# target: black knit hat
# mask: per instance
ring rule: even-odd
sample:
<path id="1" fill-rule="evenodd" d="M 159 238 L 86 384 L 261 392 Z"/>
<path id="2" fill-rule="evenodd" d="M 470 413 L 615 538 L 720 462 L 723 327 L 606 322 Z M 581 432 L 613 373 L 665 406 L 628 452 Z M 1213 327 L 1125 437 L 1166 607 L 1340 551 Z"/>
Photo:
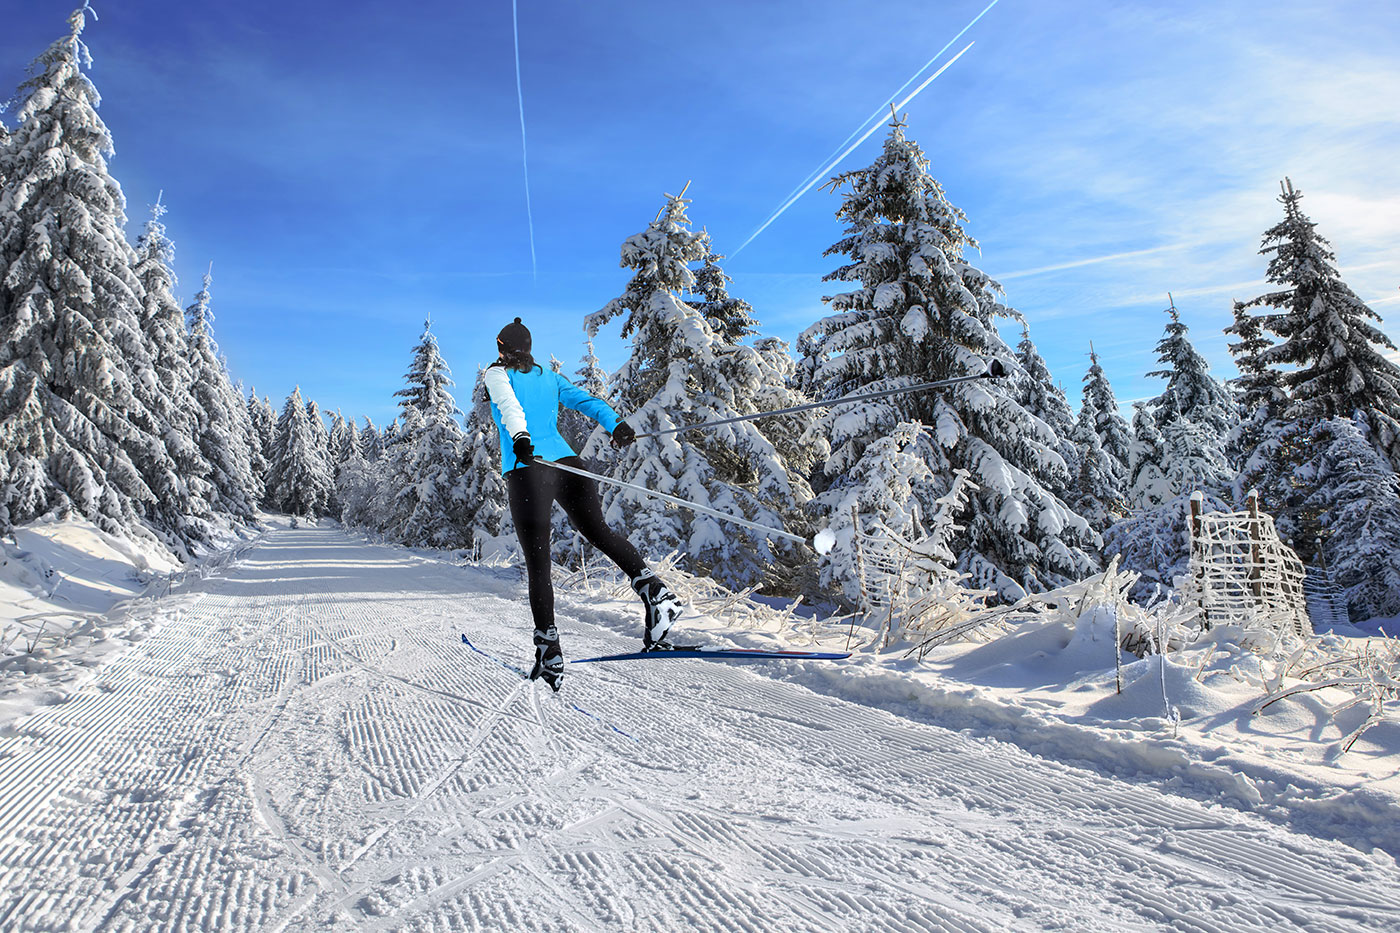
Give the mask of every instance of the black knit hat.
<path id="1" fill-rule="evenodd" d="M 499 333 L 497 338 L 498 348 L 504 352 L 527 353 L 531 350 L 532 340 L 530 331 L 521 322 L 521 318 L 517 317 L 514 322 L 505 326 Z"/>

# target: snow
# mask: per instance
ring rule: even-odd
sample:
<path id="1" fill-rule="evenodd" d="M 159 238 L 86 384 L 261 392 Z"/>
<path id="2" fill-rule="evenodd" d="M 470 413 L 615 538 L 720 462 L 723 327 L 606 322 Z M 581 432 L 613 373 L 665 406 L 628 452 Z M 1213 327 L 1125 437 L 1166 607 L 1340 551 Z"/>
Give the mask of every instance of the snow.
<path id="1" fill-rule="evenodd" d="M 827 555 L 834 547 L 836 543 L 836 535 L 832 532 L 830 528 L 825 528 L 816 534 L 813 541 L 813 547 L 818 555 Z"/>
<path id="2" fill-rule="evenodd" d="M 923 660 L 859 646 L 866 629 L 747 601 L 696 596 L 679 628 L 698 642 L 742 646 L 857 646 L 851 662 L 634 662 L 570 667 L 560 696 L 520 679 L 531 627 L 519 568 L 502 563 L 457 564 L 440 553 L 377 545 L 332 525 L 274 521 L 259 540 L 166 589 L 132 575 L 172 569 L 79 525 L 20 529 L 25 559 L 4 564 L 7 620 L 41 583 L 40 558 L 83 584 L 104 631 L 70 639 L 43 660 L 77 662 L 105 644 L 105 658 L 61 673 L 5 662 L 5 695 L 36 698 L 0 709 L 0 927 L 8 929 L 364 930 L 1178 929 L 1192 917 L 1211 930 L 1393 928 L 1400 913 L 1398 730 L 1377 726 L 1340 760 L 1322 754 L 1336 730 L 1310 695 L 1249 715 L 1260 696 L 1220 664 L 1205 671 L 1124 654 L 1124 693 L 1116 693 L 1114 617 L 1102 608 L 1025 626 L 986 644 L 936 647 Z M 636 646 L 641 616 L 625 580 L 578 572 L 558 577 L 557 613 L 566 656 L 586 657 Z M 489 657 L 465 650 L 464 631 Z"/>

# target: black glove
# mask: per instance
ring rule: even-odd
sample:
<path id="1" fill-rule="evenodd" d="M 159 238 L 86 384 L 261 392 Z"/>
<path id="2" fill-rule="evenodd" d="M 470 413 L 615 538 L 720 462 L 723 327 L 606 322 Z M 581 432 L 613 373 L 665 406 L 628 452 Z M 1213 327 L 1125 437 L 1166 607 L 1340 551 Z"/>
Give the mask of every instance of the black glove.
<path id="1" fill-rule="evenodd" d="M 634 442 L 636 438 L 636 434 L 633 428 L 624 421 L 618 423 L 611 433 L 611 441 L 614 447 L 622 448 Z"/>
<path id="2" fill-rule="evenodd" d="M 527 465 L 534 461 L 535 454 L 530 435 L 525 431 L 514 437 L 513 446 L 513 451 L 519 465 Z"/>

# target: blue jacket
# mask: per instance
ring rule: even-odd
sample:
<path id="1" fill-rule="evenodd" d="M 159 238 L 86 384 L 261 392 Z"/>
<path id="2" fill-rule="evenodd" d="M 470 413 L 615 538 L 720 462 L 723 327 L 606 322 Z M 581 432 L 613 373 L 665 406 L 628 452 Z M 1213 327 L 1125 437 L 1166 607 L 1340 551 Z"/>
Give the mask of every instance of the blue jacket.
<path id="1" fill-rule="evenodd" d="M 558 373 L 536 365 L 532 371 L 524 372 L 500 366 L 492 366 L 486 370 L 485 383 L 491 402 L 491 412 L 501 444 L 503 473 L 521 466 L 513 451 L 513 440 L 524 432 L 529 434 L 537 457 L 551 461 L 577 455 L 559 433 L 557 423 L 560 405 L 589 416 L 611 433 L 621 420 L 608 404 L 574 385 Z"/>

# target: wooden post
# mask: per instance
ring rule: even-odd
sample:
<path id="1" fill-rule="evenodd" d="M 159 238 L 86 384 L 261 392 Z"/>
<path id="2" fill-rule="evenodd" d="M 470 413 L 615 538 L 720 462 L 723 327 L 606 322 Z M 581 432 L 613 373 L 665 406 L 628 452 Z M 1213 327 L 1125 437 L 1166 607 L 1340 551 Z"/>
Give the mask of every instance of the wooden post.
<path id="1" fill-rule="evenodd" d="M 1205 546 L 1201 538 L 1202 533 L 1203 493 L 1199 491 L 1193 493 L 1190 499 L 1190 555 L 1196 565 L 1192 570 L 1197 575 L 1197 582 L 1201 595 L 1203 628 L 1208 630 L 1211 626 L 1208 608 L 1205 603 L 1206 589 Z"/>
<path id="2" fill-rule="evenodd" d="M 1257 605 L 1262 609 L 1263 605 L 1262 561 L 1261 532 L 1257 489 L 1251 489 L 1246 500 L 1247 508 L 1250 518 L 1251 564 L 1249 575 L 1251 593 Z"/>

